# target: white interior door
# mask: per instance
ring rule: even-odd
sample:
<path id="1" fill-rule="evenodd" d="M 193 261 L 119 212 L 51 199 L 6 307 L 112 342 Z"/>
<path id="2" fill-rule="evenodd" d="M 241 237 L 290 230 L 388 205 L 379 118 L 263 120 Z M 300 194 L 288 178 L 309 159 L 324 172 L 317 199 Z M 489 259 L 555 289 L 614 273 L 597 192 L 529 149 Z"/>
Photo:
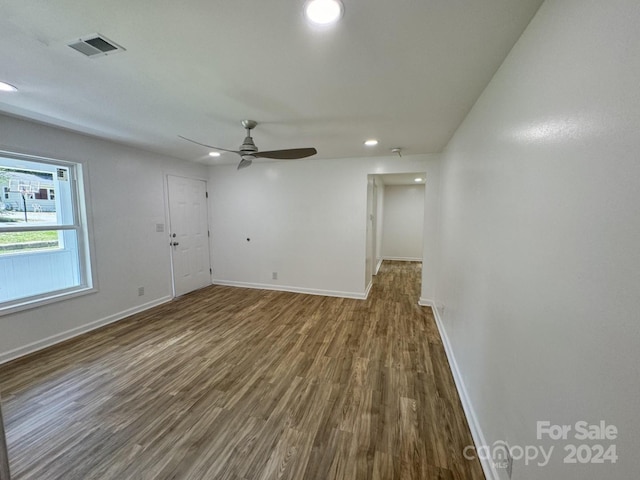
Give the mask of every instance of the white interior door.
<path id="1" fill-rule="evenodd" d="M 207 197 L 206 181 L 168 175 L 168 189 L 172 264 L 174 291 L 176 297 L 211 284 Z"/>

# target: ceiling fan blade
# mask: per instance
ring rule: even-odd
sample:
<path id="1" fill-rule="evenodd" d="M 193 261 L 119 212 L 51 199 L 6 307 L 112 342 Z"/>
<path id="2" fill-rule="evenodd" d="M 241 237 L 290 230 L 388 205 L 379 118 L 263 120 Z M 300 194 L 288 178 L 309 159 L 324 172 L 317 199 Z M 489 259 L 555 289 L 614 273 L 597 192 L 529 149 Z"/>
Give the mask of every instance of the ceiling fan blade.
<path id="1" fill-rule="evenodd" d="M 192 143 L 209 148 L 222 151 L 234 153 L 239 154 L 241 154 L 241 152 L 233 150 L 230 150 L 210 145 L 199 142 L 180 135 L 178 135 L 180 139 L 181 138 Z"/>
<path id="2" fill-rule="evenodd" d="M 252 155 L 259 158 L 282 159 L 296 159 L 305 158 L 316 154 L 317 150 L 314 148 L 299 148 L 295 149 L 291 149 L 271 151 L 261 152 L 257 152 Z"/>
<path id="3" fill-rule="evenodd" d="M 239 164 L 238 165 L 237 170 L 238 170 L 249 167 L 252 163 L 253 158 L 256 158 L 252 156 L 245 156 L 247 155 L 243 156 Z"/>

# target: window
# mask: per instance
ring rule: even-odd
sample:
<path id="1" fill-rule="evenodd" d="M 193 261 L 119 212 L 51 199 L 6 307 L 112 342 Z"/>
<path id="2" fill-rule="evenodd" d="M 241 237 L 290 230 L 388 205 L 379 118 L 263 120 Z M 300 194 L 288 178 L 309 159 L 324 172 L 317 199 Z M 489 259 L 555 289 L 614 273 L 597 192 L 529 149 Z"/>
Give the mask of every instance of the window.
<path id="1" fill-rule="evenodd" d="M 0 191 L 4 193 L 0 201 L 0 313 L 6 313 L 92 290 L 86 221 L 80 164 L 0 152 Z"/>

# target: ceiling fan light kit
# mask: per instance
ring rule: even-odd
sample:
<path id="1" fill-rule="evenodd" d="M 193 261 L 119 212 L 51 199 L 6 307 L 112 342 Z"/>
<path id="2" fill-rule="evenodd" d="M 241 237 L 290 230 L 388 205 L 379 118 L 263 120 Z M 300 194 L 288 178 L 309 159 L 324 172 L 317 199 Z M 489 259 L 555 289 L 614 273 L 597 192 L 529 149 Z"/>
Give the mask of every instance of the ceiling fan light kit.
<path id="1" fill-rule="evenodd" d="M 253 120 L 243 120 L 241 123 L 246 131 L 246 136 L 239 150 L 230 150 L 202 143 L 183 136 L 179 135 L 180 138 L 204 147 L 225 152 L 235 153 L 241 156 L 241 160 L 238 166 L 238 170 L 245 168 L 251 165 L 254 159 L 259 158 L 264 158 L 284 160 L 291 160 L 304 158 L 317 154 L 316 148 L 304 148 L 288 149 L 260 152 L 255 144 L 251 135 L 251 130 L 257 126 L 257 122 Z"/>

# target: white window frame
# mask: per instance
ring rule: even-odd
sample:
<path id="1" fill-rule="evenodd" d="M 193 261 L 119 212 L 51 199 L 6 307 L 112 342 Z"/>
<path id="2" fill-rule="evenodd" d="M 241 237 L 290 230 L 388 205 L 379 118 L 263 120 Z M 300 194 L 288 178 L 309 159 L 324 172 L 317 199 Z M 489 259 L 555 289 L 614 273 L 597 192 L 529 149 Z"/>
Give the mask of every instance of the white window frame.
<path id="1" fill-rule="evenodd" d="M 30 155 L 8 151 L 0 150 L 0 157 L 31 162 L 41 163 L 56 167 L 62 167 L 69 170 L 69 180 L 72 184 L 71 192 L 73 209 L 73 222 L 66 224 L 31 226 L 12 226 L 0 228 L 0 232 L 47 231 L 65 231 L 72 230 L 76 232 L 77 244 L 77 253 L 79 265 L 80 277 L 79 285 L 69 288 L 55 290 L 44 293 L 2 302 L 0 302 L 0 316 L 6 315 L 20 311 L 96 292 L 95 283 L 95 264 L 90 233 L 91 229 L 87 198 L 85 194 L 85 174 L 86 166 L 81 163 L 40 156 Z M 24 255 L 37 255 L 43 252 L 36 250 L 32 252 L 25 252 Z"/>

